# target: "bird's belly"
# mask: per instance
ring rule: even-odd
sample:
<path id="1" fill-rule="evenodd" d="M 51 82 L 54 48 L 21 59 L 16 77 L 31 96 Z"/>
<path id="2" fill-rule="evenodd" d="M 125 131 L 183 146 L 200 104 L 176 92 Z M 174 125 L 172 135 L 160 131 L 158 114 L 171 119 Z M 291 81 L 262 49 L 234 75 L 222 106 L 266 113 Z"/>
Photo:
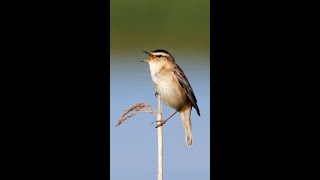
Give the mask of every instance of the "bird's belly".
<path id="1" fill-rule="evenodd" d="M 184 91 L 181 86 L 177 82 L 172 75 L 167 77 L 161 77 L 160 76 L 161 80 L 159 79 L 155 82 L 156 88 L 162 99 L 167 105 L 176 110 L 179 110 L 186 102 L 187 104 L 187 97 Z"/>

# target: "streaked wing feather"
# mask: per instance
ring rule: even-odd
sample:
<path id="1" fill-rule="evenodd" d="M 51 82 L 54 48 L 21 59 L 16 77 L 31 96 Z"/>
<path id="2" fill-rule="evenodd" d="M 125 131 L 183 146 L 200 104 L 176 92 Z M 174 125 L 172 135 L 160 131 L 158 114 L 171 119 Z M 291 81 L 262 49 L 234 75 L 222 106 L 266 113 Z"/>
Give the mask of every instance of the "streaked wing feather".
<path id="1" fill-rule="evenodd" d="M 196 110 L 198 115 L 200 116 L 200 111 L 197 105 L 197 100 L 194 94 L 193 90 L 184 73 L 181 68 L 177 65 L 176 65 L 174 69 L 173 74 L 174 76 L 181 86 L 186 93 L 191 102 L 193 106 Z"/>

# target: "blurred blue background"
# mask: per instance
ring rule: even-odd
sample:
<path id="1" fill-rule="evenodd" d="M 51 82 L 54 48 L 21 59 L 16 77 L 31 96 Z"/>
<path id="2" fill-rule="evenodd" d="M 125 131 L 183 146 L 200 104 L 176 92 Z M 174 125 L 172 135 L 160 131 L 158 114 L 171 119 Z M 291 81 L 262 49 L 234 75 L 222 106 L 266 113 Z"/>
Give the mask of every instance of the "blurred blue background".
<path id="1" fill-rule="evenodd" d="M 168 0 L 161 1 L 147 0 L 126 1 L 120 0 L 111 0 L 110 39 L 111 56 L 110 69 L 110 171 L 111 180 L 124 180 L 135 179 L 144 180 L 157 179 L 157 130 L 152 123 L 157 117 L 148 113 L 141 113 L 125 121 L 122 125 L 115 127 L 122 113 L 128 108 L 140 102 L 150 104 L 157 110 L 157 99 L 154 95 L 155 91 L 152 83 L 148 63 L 138 62 L 148 58 L 143 50 L 150 51 L 157 49 L 164 49 L 170 52 L 187 77 L 195 93 L 201 113 L 200 118 L 193 109 L 191 114 L 193 139 L 193 145 L 190 149 L 186 146 L 183 126 L 179 114 L 172 117 L 163 127 L 164 142 L 163 177 L 167 180 L 175 180 L 179 179 L 190 180 L 198 179 L 203 180 L 210 179 L 210 60 L 210 47 L 209 0 L 189 0 L 185 1 L 179 0 L 173 2 Z M 167 118 L 175 111 L 163 104 L 163 117 Z"/>

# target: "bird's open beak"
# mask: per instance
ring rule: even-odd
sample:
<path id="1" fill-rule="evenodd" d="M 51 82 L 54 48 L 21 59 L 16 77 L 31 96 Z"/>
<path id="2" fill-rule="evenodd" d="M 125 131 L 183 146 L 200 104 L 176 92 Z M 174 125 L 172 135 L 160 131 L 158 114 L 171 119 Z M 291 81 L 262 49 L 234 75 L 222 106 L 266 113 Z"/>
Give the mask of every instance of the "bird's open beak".
<path id="1" fill-rule="evenodd" d="M 150 59 L 148 60 L 143 60 L 139 62 L 148 62 L 152 59 L 153 59 L 152 53 L 151 55 L 150 53 L 146 51 L 141 51 L 149 55 L 150 57 Z"/>
<path id="2" fill-rule="evenodd" d="M 144 60 L 139 62 L 148 62 L 155 59 L 155 57 L 150 53 L 146 51 L 142 51 L 145 53 L 149 55 L 150 57 L 150 59 L 148 60 Z"/>

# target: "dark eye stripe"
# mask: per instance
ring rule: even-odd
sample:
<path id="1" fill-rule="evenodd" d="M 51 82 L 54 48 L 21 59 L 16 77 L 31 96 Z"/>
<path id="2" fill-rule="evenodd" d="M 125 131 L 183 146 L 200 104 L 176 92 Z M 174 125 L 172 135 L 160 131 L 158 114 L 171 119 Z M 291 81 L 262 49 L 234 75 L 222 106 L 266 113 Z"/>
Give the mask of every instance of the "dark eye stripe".
<path id="1" fill-rule="evenodd" d="M 162 55 L 157 55 L 158 58 L 162 57 Z"/>

